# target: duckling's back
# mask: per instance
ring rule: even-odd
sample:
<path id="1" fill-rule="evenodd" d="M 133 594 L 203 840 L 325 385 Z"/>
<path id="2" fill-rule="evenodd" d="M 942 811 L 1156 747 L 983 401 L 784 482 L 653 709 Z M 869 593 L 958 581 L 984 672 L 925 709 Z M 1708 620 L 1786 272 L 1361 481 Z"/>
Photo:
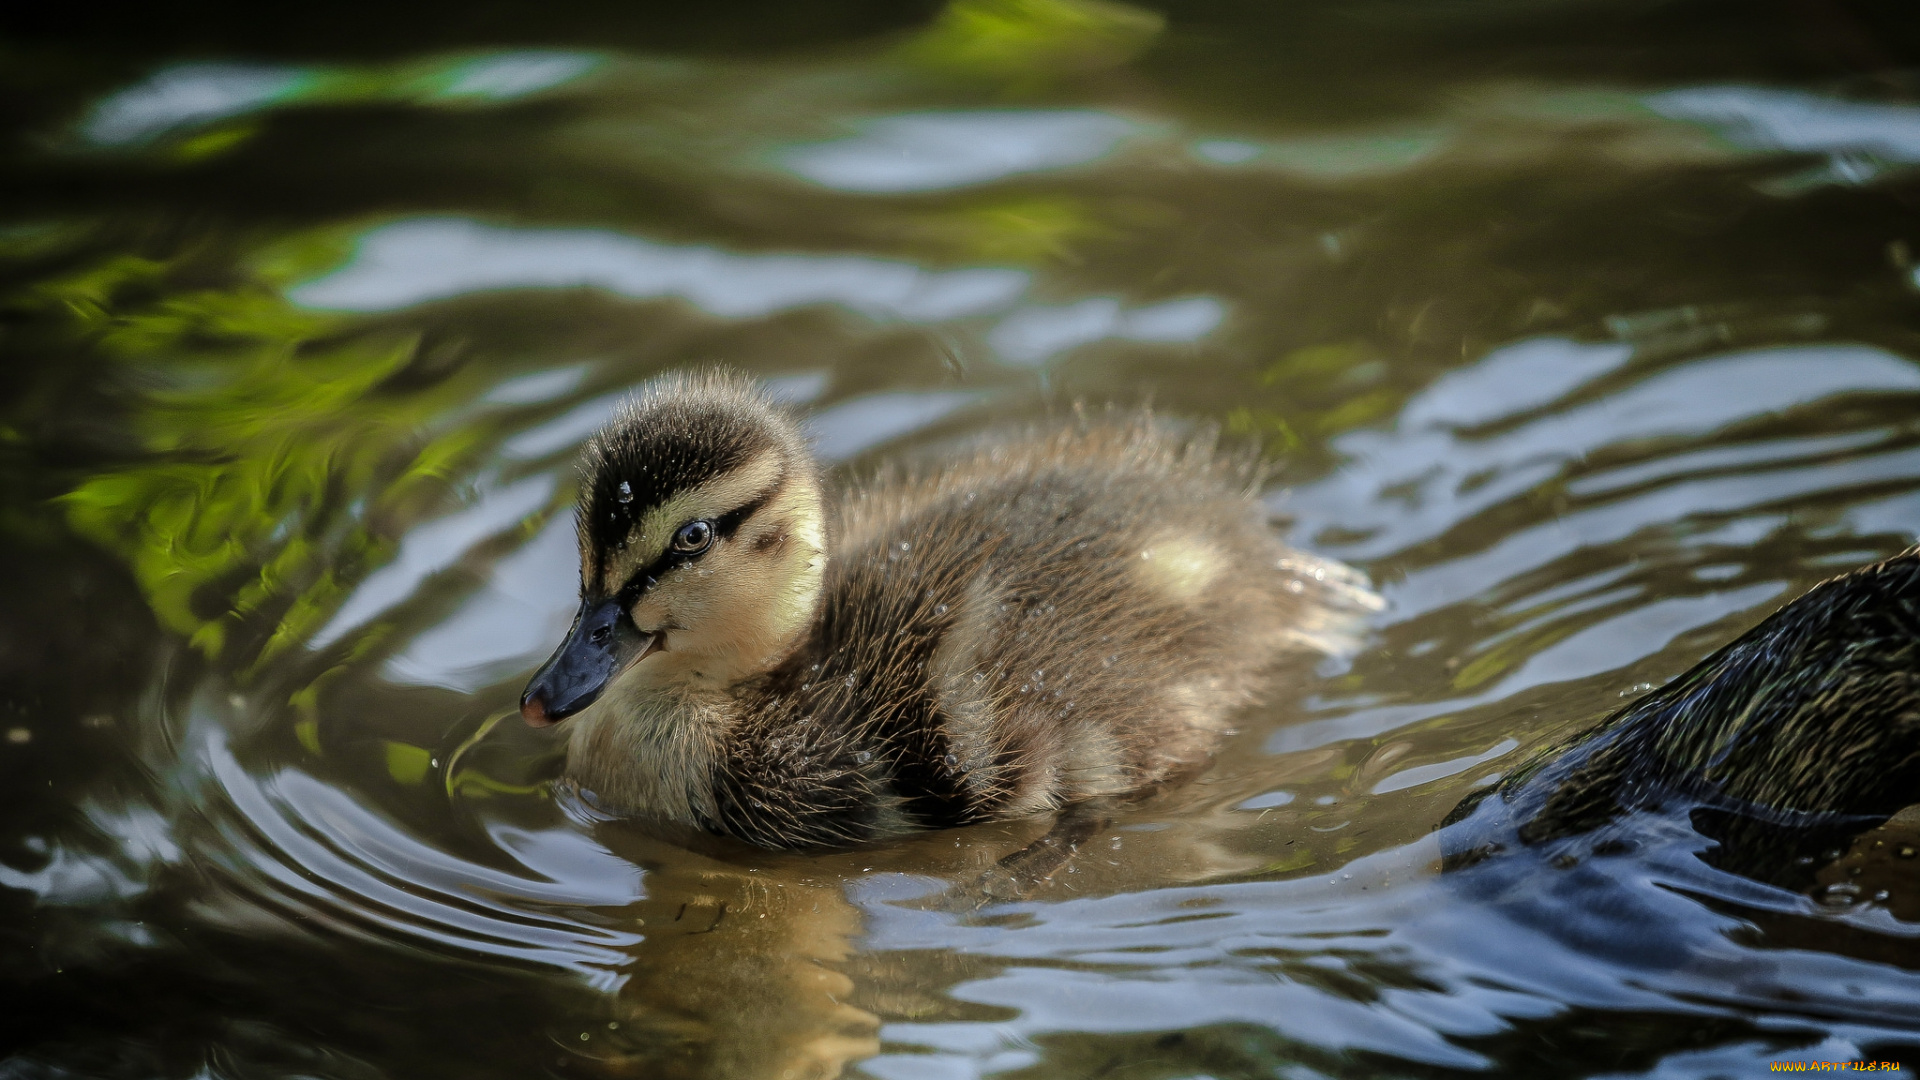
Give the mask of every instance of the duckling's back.
<path id="1" fill-rule="evenodd" d="M 1140 420 L 1086 423 L 987 448 L 938 469 L 895 472 L 840 493 L 831 524 L 831 559 L 816 628 L 804 646 L 755 691 L 761 703 L 734 734 L 716 797 L 719 827 L 749 840 L 776 846 L 857 841 L 911 827 L 940 827 L 1033 813 L 1080 801 L 1137 794 L 1204 766 L 1234 713 L 1259 697 L 1275 665 L 1289 653 L 1342 649 L 1378 601 L 1351 570 L 1284 546 L 1254 496 L 1258 478 L 1252 464 L 1216 456 L 1210 440 L 1181 441 Z"/>

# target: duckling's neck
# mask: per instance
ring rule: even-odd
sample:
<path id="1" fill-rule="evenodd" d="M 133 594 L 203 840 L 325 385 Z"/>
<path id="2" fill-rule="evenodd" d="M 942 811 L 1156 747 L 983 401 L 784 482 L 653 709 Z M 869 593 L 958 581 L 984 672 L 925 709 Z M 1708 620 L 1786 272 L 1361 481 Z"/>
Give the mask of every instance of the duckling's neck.
<path id="1" fill-rule="evenodd" d="M 730 717 L 724 701 L 646 687 L 616 684 L 601 702 L 575 719 L 568 741 L 568 776 L 609 812 L 639 814 L 693 827 L 714 819 L 715 772 L 723 758 Z"/>

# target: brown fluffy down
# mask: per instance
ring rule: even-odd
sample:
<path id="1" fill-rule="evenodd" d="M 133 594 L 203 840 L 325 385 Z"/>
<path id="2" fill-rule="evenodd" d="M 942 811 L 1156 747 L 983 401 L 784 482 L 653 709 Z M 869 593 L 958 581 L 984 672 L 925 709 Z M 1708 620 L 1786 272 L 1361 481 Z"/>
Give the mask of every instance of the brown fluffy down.
<path id="1" fill-rule="evenodd" d="M 804 618 L 782 654 L 724 685 L 698 684 L 647 658 L 573 723 L 568 774 L 602 806 L 784 848 L 855 843 L 900 831 L 1031 814 L 1086 800 L 1133 795 L 1198 770 L 1212 755 L 1232 715 L 1260 697 L 1276 664 L 1291 652 L 1344 650 L 1378 600 L 1352 570 L 1283 545 L 1255 497 L 1260 477 L 1253 461 L 1217 454 L 1211 435 L 1179 438 L 1141 414 L 1109 414 L 981 444 L 959 458 L 893 469 L 819 498 L 790 488 L 817 482 L 811 460 L 779 461 L 783 485 L 743 528 L 737 547 L 660 584 L 658 605 L 705 611 L 698 601 L 762 559 L 797 568 L 793 537 L 825 533 L 826 561 Z M 739 416 L 774 417 L 757 388 L 720 375 L 658 388 L 615 426 L 672 421 L 676 394 L 709 410 L 737 396 Z M 599 449 L 590 460 L 589 490 L 608 491 L 624 463 Z M 761 446 L 800 446 L 791 429 L 771 432 Z M 607 432 L 598 446 L 635 444 L 634 432 Z M 824 504 L 825 522 L 805 522 L 806 507 Z"/>

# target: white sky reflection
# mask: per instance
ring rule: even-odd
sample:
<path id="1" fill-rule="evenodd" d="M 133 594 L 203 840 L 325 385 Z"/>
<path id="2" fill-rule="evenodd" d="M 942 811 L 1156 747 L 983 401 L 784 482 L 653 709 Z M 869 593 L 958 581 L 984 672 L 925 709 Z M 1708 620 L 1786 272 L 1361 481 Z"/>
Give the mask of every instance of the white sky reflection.
<path id="1" fill-rule="evenodd" d="M 495 564 L 487 585 L 445 620 L 416 637 L 406 649 L 385 663 L 383 674 L 394 682 L 419 685 L 437 685 L 469 693 L 494 681 L 515 666 L 529 666 L 557 646 L 568 629 L 577 600 L 577 551 L 572 514 L 557 515 L 529 544 Z"/>
<path id="2" fill-rule="evenodd" d="M 144 82 L 111 95 L 99 103 L 81 128 L 84 138 L 101 145 L 121 145 L 138 141 L 178 125 L 224 119 L 264 107 L 296 92 L 312 75 L 308 68 L 227 64 L 188 64 L 162 69 Z"/>
<path id="3" fill-rule="evenodd" d="M 1369 533 L 1364 541 L 1321 546 L 1340 558 L 1375 558 L 1435 538 L 1472 514 L 1506 501 L 1560 473 L 1570 463 L 1627 440 L 1705 435 L 1739 422 L 1853 391 L 1920 392 L 1920 368 L 1900 357 L 1865 345 L 1827 344 L 1752 350 L 1704 358 L 1667 369 L 1593 401 L 1564 404 L 1578 389 L 1625 364 L 1632 351 L 1623 345 L 1587 345 L 1559 339 L 1537 339 L 1497 350 L 1474 365 L 1451 372 L 1409 401 L 1393 430 L 1353 430 L 1332 441 L 1349 463 L 1323 481 L 1294 490 L 1282 506 L 1302 524 L 1297 535 L 1309 541 L 1322 522 Z M 1462 430 L 1525 414 L 1558 402 L 1559 410 L 1484 439 Z M 1736 488 L 1743 478 L 1731 477 L 1704 483 Z M 1761 487 L 1777 493 L 1782 480 L 1776 475 Z M 1398 615 L 1404 617 L 1403 600 L 1388 589 Z M 1856 460 L 1845 467 L 1854 473 L 1868 467 Z"/>
<path id="4" fill-rule="evenodd" d="M 453 565 L 466 550 L 485 538 L 499 534 L 541 508 L 552 497 L 557 482 L 551 474 L 539 474 L 509 485 L 487 490 L 470 507 L 413 528 L 402 540 L 395 559 L 367 577 L 310 643 L 315 647 L 324 646 L 407 598 L 430 576 Z"/>
<path id="5" fill-rule="evenodd" d="M 1140 124 L 1114 114 L 1092 110 L 989 110 L 908 114 L 864 121 L 854 137 L 792 147 L 779 155 L 779 161 L 794 174 L 819 185 L 847 191 L 877 194 L 942 190 L 989 182 L 1018 174 L 1081 165 L 1104 157 L 1126 138 L 1143 130 Z"/>
<path id="6" fill-rule="evenodd" d="M 595 287 L 635 299 L 678 296 L 715 315 L 735 318 L 756 317 L 815 304 L 835 303 L 874 317 L 937 322 L 1007 307 L 1026 290 L 1031 275 L 1019 269 L 982 267 L 933 272 L 902 261 L 855 255 L 736 254 L 709 247 L 659 244 L 605 230 L 494 227 L 463 219 L 416 219 L 379 227 L 364 235 L 352 260 L 338 270 L 288 290 L 293 302 L 312 308 L 365 312 L 386 311 L 479 291 L 512 288 Z"/>
<path id="7" fill-rule="evenodd" d="M 1178 343 L 1197 341 L 1219 326 L 1226 317 L 1225 305 L 1215 298 L 1202 296 L 1177 299 L 1129 309 L 1112 297 L 1097 297 L 1059 306 L 1029 306 L 1013 312 L 987 335 L 990 346 L 1007 362 L 1036 367 L 1062 352 L 1100 340 L 1117 339 L 1143 342 Z"/>
<path id="8" fill-rule="evenodd" d="M 511 100 L 562 85 L 594 69 L 602 61 L 593 54 L 550 51 L 516 51 L 465 57 L 443 58 L 425 67 L 410 64 L 359 69 L 257 64 L 191 63 L 162 68 L 146 80 L 102 98 L 80 128 L 81 137 L 97 145 L 121 146 L 139 142 L 173 128 L 227 119 L 296 100 L 338 102 L 369 101 L 450 102 L 464 99 L 477 103 Z"/>
<path id="9" fill-rule="evenodd" d="M 1666 117 L 1706 124 L 1734 143 L 1756 149 L 1869 155 L 1887 163 L 1920 163 L 1920 107 L 1845 101 L 1802 92 L 1733 86 L 1676 90 L 1647 97 L 1646 104 L 1655 112 Z"/>

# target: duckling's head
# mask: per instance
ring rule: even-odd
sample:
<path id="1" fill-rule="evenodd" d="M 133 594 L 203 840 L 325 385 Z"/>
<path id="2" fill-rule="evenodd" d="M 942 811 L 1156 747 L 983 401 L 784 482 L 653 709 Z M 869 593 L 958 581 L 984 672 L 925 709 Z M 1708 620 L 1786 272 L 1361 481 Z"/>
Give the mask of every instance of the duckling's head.
<path id="1" fill-rule="evenodd" d="M 521 713 L 532 725 L 550 724 L 585 709 L 616 683 L 624 693 L 689 692 L 724 686 L 773 667 L 803 636 L 818 602 L 825 562 L 820 487 L 816 467 L 796 423 L 751 381 L 728 373 L 664 376 L 642 389 L 588 445 L 582 459 L 583 489 L 576 520 L 580 554 L 580 607 L 567 638 L 531 681 L 522 698 Z"/>

